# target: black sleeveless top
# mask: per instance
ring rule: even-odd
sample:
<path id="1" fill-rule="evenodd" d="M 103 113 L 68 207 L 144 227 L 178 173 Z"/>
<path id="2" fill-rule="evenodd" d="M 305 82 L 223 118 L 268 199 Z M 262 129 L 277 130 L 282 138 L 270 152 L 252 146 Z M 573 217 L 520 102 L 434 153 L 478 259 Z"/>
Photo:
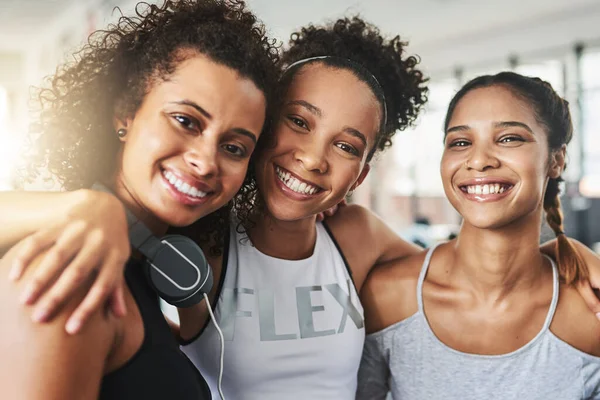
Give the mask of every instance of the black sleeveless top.
<path id="1" fill-rule="evenodd" d="M 144 339 L 140 348 L 133 357 L 120 368 L 104 376 L 102 381 L 99 400 L 138 400 L 161 400 L 165 399 L 192 400 L 211 400 L 211 395 L 208 386 L 198 371 L 191 362 L 180 350 L 176 339 L 172 333 L 161 311 L 158 296 L 149 285 L 144 274 L 142 261 L 131 259 L 125 270 L 125 276 L 127 284 L 137 304 L 143 321 L 144 331 Z"/>

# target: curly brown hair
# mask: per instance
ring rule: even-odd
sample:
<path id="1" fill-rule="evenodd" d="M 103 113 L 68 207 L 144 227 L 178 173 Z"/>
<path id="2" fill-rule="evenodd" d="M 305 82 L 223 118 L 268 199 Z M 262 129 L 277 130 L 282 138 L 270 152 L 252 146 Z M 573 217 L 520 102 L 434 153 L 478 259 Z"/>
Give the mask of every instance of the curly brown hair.
<path id="1" fill-rule="evenodd" d="M 20 184 L 30 182 L 38 176 L 42 168 L 47 168 L 65 190 L 89 187 L 95 182 L 105 180 L 112 174 L 120 145 L 113 124 L 114 117 L 125 118 L 135 114 L 152 84 L 158 80 L 168 79 L 186 54 L 205 54 L 215 61 L 236 70 L 240 75 L 253 81 L 264 93 L 270 108 L 278 76 L 278 44 L 266 36 L 264 27 L 248 9 L 243 1 L 231 0 L 166 0 L 161 6 L 138 2 L 133 16 L 121 16 L 116 24 L 109 25 L 107 29 L 93 33 L 84 47 L 76 53 L 73 62 L 61 66 L 49 80 L 49 86 L 40 90 L 38 98 L 41 106 L 38 122 L 32 127 L 26 167 L 19 172 Z M 249 168 L 243 185 L 235 199 L 218 211 L 198 221 L 188 229 L 199 242 L 212 242 L 211 251 L 218 254 L 228 227 L 230 211 L 234 208 L 242 218 L 250 212 L 253 206 L 251 199 L 256 191 L 254 168 Z M 266 126 L 255 151 L 259 151 L 270 129 Z"/>
<path id="2" fill-rule="evenodd" d="M 392 144 L 391 138 L 399 130 L 401 131 L 414 124 L 420 111 L 427 100 L 428 89 L 426 85 L 428 80 L 416 66 L 421 61 L 415 56 L 404 57 L 406 42 L 401 41 L 399 35 L 387 40 L 382 36 L 378 28 L 356 16 L 351 18 L 343 18 L 324 26 L 309 25 L 291 35 L 288 48 L 281 57 L 283 69 L 300 60 L 312 57 L 327 56 L 332 58 L 317 60 L 319 62 L 336 67 L 343 67 L 337 60 L 348 60 L 361 66 L 376 78 L 379 87 L 373 91 L 382 90 L 387 112 L 387 120 L 382 123 L 383 129 L 379 132 L 375 147 L 369 154 L 369 161 L 377 150 L 383 150 Z M 359 74 L 358 78 L 365 81 L 373 88 L 372 84 Z M 291 79 L 286 76 L 284 82 L 288 83 Z M 295 71 L 289 71 L 290 75 Z"/>

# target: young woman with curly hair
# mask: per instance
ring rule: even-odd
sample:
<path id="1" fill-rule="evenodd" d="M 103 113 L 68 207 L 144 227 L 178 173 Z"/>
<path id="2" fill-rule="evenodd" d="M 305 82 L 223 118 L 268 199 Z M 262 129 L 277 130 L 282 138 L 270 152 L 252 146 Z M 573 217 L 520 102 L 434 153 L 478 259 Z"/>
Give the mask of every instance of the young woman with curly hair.
<path id="1" fill-rule="evenodd" d="M 413 123 L 426 98 L 426 80 L 416 67 L 417 58 L 405 56 L 405 45 L 398 37 L 387 39 L 374 27 L 357 18 L 339 20 L 327 26 L 309 26 L 294 34 L 282 58 L 282 75 L 279 86 L 280 101 L 273 127 L 275 143 L 257 155 L 256 174 L 259 192 L 253 202 L 256 208 L 241 226 L 234 220 L 222 255 L 210 258 L 216 284 L 210 294 L 216 317 L 225 335 L 224 390 L 226 397 L 238 399 L 279 399 L 283 398 L 354 399 L 356 387 L 356 377 L 364 340 L 363 311 L 358 295 L 369 271 L 379 263 L 415 254 L 418 249 L 400 239 L 380 220 L 364 208 L 357 206 L 344 207 L 325 223 L 317 222 L 317 214 L 337 204 L 366 177 L 374 154 L 388 146 L 392 135 Z M 215 394 L 218 386 L 220 367 L 217 329 L 208 319 L 208 307 L 203 303 L 195 307 L 179 310 L 183 348 L 207 379 Z M 109 231 L 106 221 L 93 221 L 91 225 L 103 232 Z M 78 217 L 89 223 L 91 218 Z"/>
<path id="2" fill-rule="evenodd" d="M 278 71 L 276 67 L 277 51 L 265 36 L 263 27 L 241 2 L 221 0 L 167 0 L 163 5 L 137 9 L 135 17 L 121 17 L 118 23 L 96 34 L 71 64 L 60 69 L 40 96 L 42 111 L 34 138 L 35 154 L 25 177 L 33 177 L 45 165 L 67 190 L 90 187 L 94 182 L 101 182 L 112 189 L 118 199 L 155 234 L 161 235 L 171 226 L 192 226 L 218 245 L 233 196 L 244 186 L 239 196 L 242 200 L 254 189 L 252 170 L 247 174 L 251 153 L 265 141 L 262 132 Z M 0 380 L 3 398 L 18 399 L 182 399 L 210 399 L 211 395 L 205 381 L 179 348 L 163 316 L 156 296 L 145 279 L 140 258 L 133 255 L 126 263 L 124 301 L 130 311 L 122 319 L 102 310 L 95 311 L 79 334 L 71 337 L 64 332 L 64 323 L 88 290 L 87 283 L 70 297 L 53 322 L 43 325 L 31 322 L 31 310 L 18 304 L 19 284 L 0 279 L 3 327 L 0 342 Z M 36 200 L 55 202 L 57 213 L 68 209 L 69 202 L 86 195 L 76 191 L 62 194 L 37 195 Z M 122 218 L 123 208 L 116 204 L 106 219 Z M 82 228 L 71 225 L 70 235 L 80 235 Z M 170 176 L 181 180 L 184 185 L 173 185 Z M 10 262 L 10 252 L 4 258 Z"/>

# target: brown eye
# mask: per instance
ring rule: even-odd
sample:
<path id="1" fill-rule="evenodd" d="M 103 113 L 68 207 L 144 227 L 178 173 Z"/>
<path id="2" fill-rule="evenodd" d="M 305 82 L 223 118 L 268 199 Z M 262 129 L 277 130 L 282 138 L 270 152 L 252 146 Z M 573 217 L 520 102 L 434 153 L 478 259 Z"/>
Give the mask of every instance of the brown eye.
<path id="1" fill-rule="evenodd" d="M 190 118 L 182 115 L 176 115 L 172 117 L 178 122 L 179 126 L 180 125 L 186 129 L 190 130 L 194 130 L 198 129 L 198 125 L 197 122 Z"/>
<path id="2" fill-rule="evenodd" d="M 525 142 L 525 141 L 522 137 L 513 135 L 509 136 L 507 136 L 503 137 L 498 141 L 502 143 L 521 142 Z"/>
<path id="3" fill-rule="evenodd" d="M 452 147 L 450 148 L 457 147 L 465 147 L 471 144 L 466 140 L 462 139 L 458 139 L 450 143 L 448 147 Z"/>
<path id="4" fill-rule="evenodd" d="M 236 145 L 231 144 L 227 144 L 223 146 L 223 149 L 229 153 L 237 157 L 244 157 L 246 154 L 246 150 Z"/>
<path id="5" fill-rule="evenodd" d="M 353 146 L 350 145 L 346 143 L 340 143 L 336 144 L 336 146 L 341 149 L 341 150 L 351 154 L 357 156 L 359 155 L 359 151 Z"/>
<path id="6" fill-rule="evenodd" d="M 305 121 L 299 118 L 292 116 L 291 116 L 286 117 L 295 125 L 303 129 L 307 129 L 308 131 L 308 126 Z"/>

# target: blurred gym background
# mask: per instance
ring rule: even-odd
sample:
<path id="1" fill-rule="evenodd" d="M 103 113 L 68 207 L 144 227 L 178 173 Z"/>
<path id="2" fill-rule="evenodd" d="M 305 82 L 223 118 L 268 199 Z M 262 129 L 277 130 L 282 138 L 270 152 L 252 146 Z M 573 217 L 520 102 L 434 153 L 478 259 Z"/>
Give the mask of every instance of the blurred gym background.
<path id="1" fill-rule="evenodd" d="M 461 221 L 445 199 L 438 170 L 442 149 L 442 123 L 450 98 L 461 85 L 476 75 L 511 70 L 547 80 L 570 102 L 577 134 L 569 149 L 569 166 L 566 172 L 567 181 L 563 198 L 567 234 L 600 251 L 600 23 L 600 0 L 420 0 L 416 1 L 398 0 L 247 0 L 250 6 L 266 24 L 273 36 L 285 41 L 293 30 L 310 22 L 320 23 L 340 16 L 359 13 L 389 35 L 397 34 L 410 43 L 409 54 L 419 54 L 422 60 L 421 66 L 431 79 L 429 103 L 416 128 L 398 134 L 391 149 L 379 156 L 365 184 L 354 193 L 352 200 L 370 207 L 403 236 L 425 246 L 455 234 Z M 0 0 L 0 190 L 12 190 L 11 173 L 19 154 L 19 148 L 29 124 L 28 107 L 31 86 L 37 86 L 95 30 L 118 18 L 117 5 L 127 14 L 133 10 L 137 0 Z M 52 189 L 51 185 L 41 183 L 36 189 L 43 190 Z"/>

